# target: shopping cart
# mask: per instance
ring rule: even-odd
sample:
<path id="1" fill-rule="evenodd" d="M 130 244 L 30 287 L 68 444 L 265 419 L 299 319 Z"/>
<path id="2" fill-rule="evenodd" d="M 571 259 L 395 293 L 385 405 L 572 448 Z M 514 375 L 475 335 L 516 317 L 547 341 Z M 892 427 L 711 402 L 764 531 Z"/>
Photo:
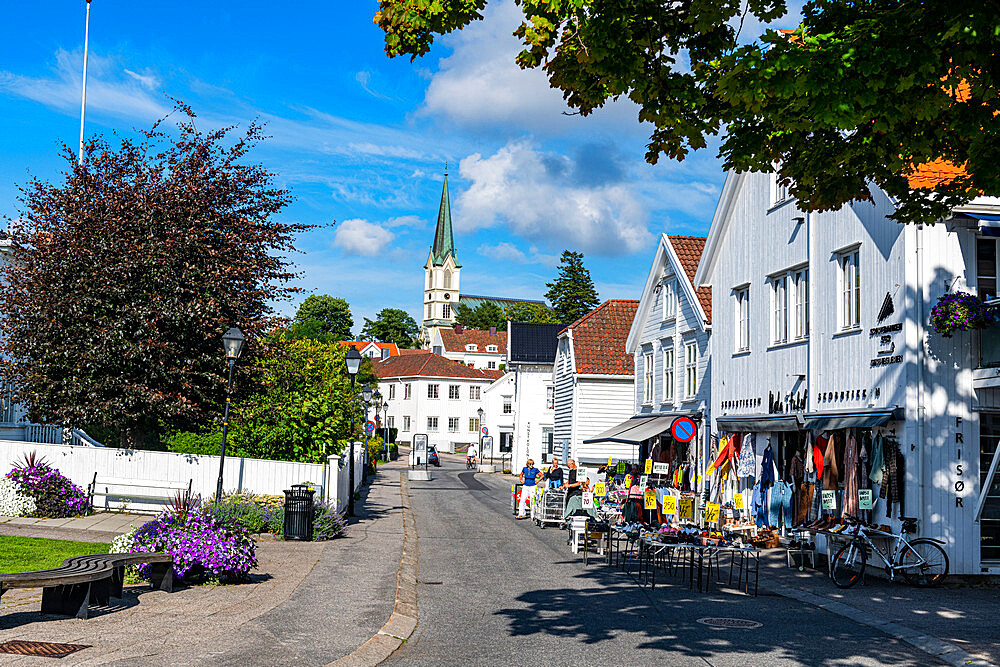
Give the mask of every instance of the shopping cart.
<path id="1" fill-rule="evenodd" d="M 544 491 L 539 502 L 533 512 L 533 517 L 537 526 L 543 528 L 548 524 L 553 524 L 561 526 L 565 523 L 565 511 L 567 496 L 567 491 L 558 489 L 549 489 Z"/>

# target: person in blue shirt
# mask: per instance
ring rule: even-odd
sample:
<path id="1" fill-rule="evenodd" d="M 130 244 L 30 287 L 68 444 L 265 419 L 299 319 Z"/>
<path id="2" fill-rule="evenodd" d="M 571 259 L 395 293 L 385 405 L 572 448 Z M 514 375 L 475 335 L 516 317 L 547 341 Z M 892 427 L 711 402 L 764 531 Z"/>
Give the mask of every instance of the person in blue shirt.
<path id="1" fill-rule="evenodd" d="M 520 480 L 522 484 L 520 499 L 518 507 L 518 518 L 525 518 L 529 499 L 534 495 L 537 477 L 541 474 L 540 470 L 534 467 L 534 460 L 528 459 L 525 466 L 520 473 Z"/>

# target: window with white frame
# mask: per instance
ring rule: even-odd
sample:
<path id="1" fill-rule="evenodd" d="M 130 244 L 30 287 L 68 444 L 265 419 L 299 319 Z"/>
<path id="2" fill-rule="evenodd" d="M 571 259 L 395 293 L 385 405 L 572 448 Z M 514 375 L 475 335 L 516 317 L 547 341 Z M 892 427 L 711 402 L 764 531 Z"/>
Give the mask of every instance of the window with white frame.
<path id="1" fill-rule="evenodd" d="M 860 327 L 861 282 L 860 279 L 859 250 L 856 248 L 840 254 L 836 257 L 838 262 L 839 298 L 838 308 L 839 314 L 839 330 L 846 330 L 856 329 Z"/>
<path id="2" fill-rule="evenodd" d="M 480 428 L 480 420 L 477 418 L 469 418 L 469 433 L 478 433 Z"/>
<path id="3" fill-rule="evenodd" d="M 450 304 L 445 303 L 442 307 L 442 317 L 446 319 L 451 318 L 451 308 Z"/>
<path id="4" fill-rule="evenodd" d="M 977 263 L 977 286 L 978 296 L 984 300 L 995 299 L 998 294 L 998 277 L 1000 277 L 1000 252 L 998 252 L 998 242 L 996 238 L 980 237 L 977 241 L 977 249 L 976 253 Z"/>
<path id="5" fill-rule="evenodd" d="M 487 352 L 492 353 L 497 353 L 498 351 L 498 346 L 496 345 L 487 345 L 486 350 Z"/>
<path id="6" fill-rule="evenodd" d="M 412 387 L 411 383 L 404 383 L 404 394 L 403 399 L 408 401 L 411 397 L 412 393 Z"/>
<path id="7" fill-rule="evenodd" d="M 788 187 L 780 182 L 780 175 L 775 171 L 770 174 L 771 194 L 771 205 L 773 206 L 781 203 L 789 199 L 789 194 Z M 774 169 L 778 169 L 776 165 Z"/>
<path id="8" fill-rule="evenodd" d="M 456 400 L 460 398 L 460 385 L 449 385 L 449 399 Z"/>
<path id="9" fill-rule="evenodd" d="M 696 341 L 685 344 L 685 398 L 690 399 L 695 397 L 698 389 L 697 376 L 698 350 Z"/>
<path id="10" fill-rule="evenodd" d="M 512 396 L 502 396 L 503 404 L 502 410 L 503 414 L 512 414 Z"/>
<path id="11" fill-rule="evenodd" d="M 497 362 L 495 361 L 487 361 L 487 368 L 491 370 L 496 370 L 497 368 Z"/>
<path id="12" fill-rule="evenodd" d="M 427 431 L 438 431 L 438 417 L 434 417 L 427 417 Z"/>
<path id="13" fill-rule="evenodd" d="M 653 401 L 653 370 L 654 366 L 653 361 L 653 355 L 650 353 L 643 353 L 643 404 L 651 404 Z"/>
<path id="14" fill-rule="evenodd" d="M 809 334 L 809 272 L 807 267 L 793 270 L 792 275 L 794 290 L 794 336 L 797 341 L 807 338 Z"/>
<path id="15" fill-rule="evenodd" d="M 411 429 L 411 416 L 403 416 L 403 420 L 402 429 L 405 432 L 409 432 Z"/>
<path id="16" fill-rule="evenodd" d="M 772 332 L 771 341 L 775 344 L 787 343 L 788 339 L 788 274 L 781 274 L 771 278 L 772 290 Z"/>
<path id="17" fill-rule="evenodd" d="M 451 271 L 447 268 L 444 272 L 443 288 L 447 289 L 451 289 L 452 275 Z"/>
<path id="18" fill-rule="evenodd" d="M 663 362 L 663 380 L 662 403 L 673 403 L 675 399 L 675 387 L 676 383 L 675 368 L 675 351 L 673 341 L 665 341 L 663 344 L 662 354 Z"/>
<path id="19" fill-rule="evenodd" d="M 448 417 L 448 432 L 458 432 L 459 428 L 459 418 L 455 417 Z"/>
<path id="20" fill-rule="evenodd" d="M 439 398 L 439 384 L 429 384 L 427 388 L 427 399 L 435 399 Z"/>
<path id="21" fill-rule="evenodd" d="M 669 279 L 664 282 L 663 287 L 663 307 L 662 320 L 668 320 L 676 317 L 678 306 L 677 281 L 673 279 Z"/>
<path id="22" fill-rule="evenodd" d="M 478 351 L 478 346 L 475 344 L 471 344 L 471 343 L 466 345 L 466 351 L 470 352 L 474 352 Z"/>
<path id="23" fill-rule="evenodd" d="M 470 386 L 469 397 L 470 400 L 474 400 L 476 401 L 481 400 L 481 386 Z"/>
<path id="24" fill-rule="evenodd" d="M 750 290 L 749 286 L 734 289 L 735 307 L 735 319 L 736 329 L 735 334 L 736 352 L 745 352 L 750 350 Z"/>
<path id="25" fill-rule="evenodd" d="M 554 391 L 555 391 L 553 386 L 546 386 L 546 409 L 554 409 Z"/>
<path id="26" fill-rule="evenodd" d="M 426 318 L 430 320 L 433 316 L 433 308 L 432 304 L 427 304 L 426 309 Z"/>
<path id="27" fill-rule="evenodd" d="M 388 388 L 388 399 L 393 400 L 391 399 L 395 399 L 396 392 L 396 388 L 395 384 L 390 384 Z"/>
<path id="28" fill-rule="evenodd" d="M 387 419 L 387 425 L 389 429 L 395 428 L 395 423 L 394 416 L 388 416 Z"/>

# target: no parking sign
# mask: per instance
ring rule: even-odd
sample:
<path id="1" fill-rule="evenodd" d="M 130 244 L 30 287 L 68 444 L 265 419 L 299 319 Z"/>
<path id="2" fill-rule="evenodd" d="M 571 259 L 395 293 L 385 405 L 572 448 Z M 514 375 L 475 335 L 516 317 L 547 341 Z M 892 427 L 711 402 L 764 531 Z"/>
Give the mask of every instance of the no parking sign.
<path id="1" fill-rule="evenodd" d="M 689 442 L 694 439 L 697 431 L 697 427 L 693 420 L 687 417 L 679 417 L 674 419 L 671 425 L 671 434 L 674 440 L 678 442 L 685 443 Z"/>

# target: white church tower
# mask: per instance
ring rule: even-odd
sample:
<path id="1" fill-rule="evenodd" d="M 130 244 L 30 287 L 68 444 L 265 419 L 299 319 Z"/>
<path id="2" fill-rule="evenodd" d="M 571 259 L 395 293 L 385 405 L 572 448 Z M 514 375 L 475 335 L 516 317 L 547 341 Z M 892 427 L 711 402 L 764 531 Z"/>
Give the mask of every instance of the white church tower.
<path id="1" fill-rule="evenodd" d="M 424 314 L 420 336 L 426 345 L 432 329 L 440 327 L 452 327 L 455 322 L 455 308 L 459 300 L 460 278 L 461 265 L 458 261 L 454 245 L 447 176 L 446 171 L 444 181 L 434 239 L 425 267 L 425 283 Z"/>

